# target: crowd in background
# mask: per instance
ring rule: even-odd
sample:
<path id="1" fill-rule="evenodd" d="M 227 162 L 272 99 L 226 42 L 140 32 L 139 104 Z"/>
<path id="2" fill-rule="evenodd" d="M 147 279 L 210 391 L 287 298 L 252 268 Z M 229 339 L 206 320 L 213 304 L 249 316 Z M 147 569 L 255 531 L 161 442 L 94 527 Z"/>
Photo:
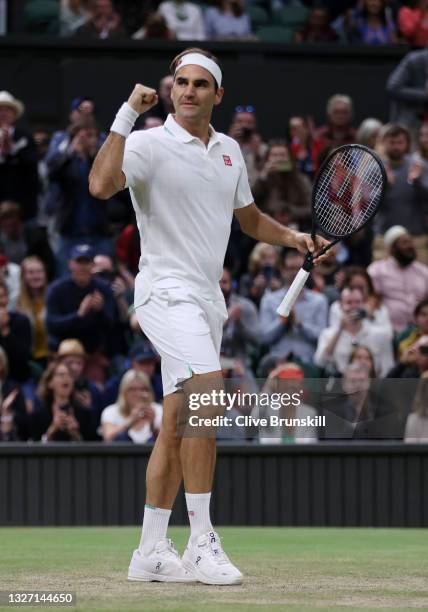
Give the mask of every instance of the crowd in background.
<path id="1" fill-rule="evenodd" d="M 403 43 L 418 47 L 428 44 L 428 4 L 427 0 L 231 0 L 192 1 L 184 0 L 143 0 L 139 2 L 127 2 L 123 0 L 27 0 L 24 11 L 16 23 L 10 24 L 8 33 L 50 34 L 83 39 L 120 39 L 131 38 L 137 40 L 151 39 L 172 40 L 260 40 L 268 42 L 353 43 L 372 45 Z"/>
<path id="2" fill-rule="evenodd" d="M 392 104 L 393 122 L 385 124 L 373 117 L 355 125 L 352 99 L 339 93 L 326 100 L 325 123 L 316 127 L 309 117 L 293 115 L 276 139 L 265 142 L 252 106 L 237 106 L 227 131 L 241 146 L 255 201 L 262 211 L 280 222 L 303 232 L 311 229 L 311 189 L 316 172 L 329 152 L 339 145 L 357 142 L 377 150 L 386 167 L 387 183 L 385 201 L 373 224 L 334 247 L 331 258 L 315 269 L 289 317 L 278 317 L 276 310 L 304 259 L 297 251 L 256 242 L 242 233 L 234 219 L 221 284 L 229 315 L 225 324 L 220 358 L 224 374 L 234 389 L 259 391 L 261 378 L 264 392 L 271 393 L 281 385 L 302 386 L 305 380 L 323 380 L 322 396 L 338 399 L 321 410 L 330 415 L 328 428 L 289 429 L 255 437 L 262 441 L 381 438 L 427 440 L 428 434 L 428 99 L 423 49 L 407 55 L 390 76 L 387 86 Z M 54 132 L 36 125 L 31 132 L 19 127 L 25 104 L 8 91 L 0 91 L 0 441 L 91 440 L 149 442 L 155 440 L 162 418 L 162 388 L 159 357 L 139 328 L 133 308 L 133 288 L 140 255 L 139 236 L 127 189 L 106 201 L 97 200 L 88 191 L 88 178 L 95 155 L 107 136 L 96 123 L 98 101 L 78 96 L 70 102 L 69 125 Z M 165 75 L 159 85 L 159 104 L 139 119 L 135 129 L 159 128 L 172 110 L 170 93 L 174 78 Z M 304 404 L 283 409 L 287 416 L 312 416 L 321 411 L 306 393 Z M 253 438 L 244 426 L 219 429 L 220 439 Z M 234 407 L 229 417 L 254 412 L 252 405 Z"/>

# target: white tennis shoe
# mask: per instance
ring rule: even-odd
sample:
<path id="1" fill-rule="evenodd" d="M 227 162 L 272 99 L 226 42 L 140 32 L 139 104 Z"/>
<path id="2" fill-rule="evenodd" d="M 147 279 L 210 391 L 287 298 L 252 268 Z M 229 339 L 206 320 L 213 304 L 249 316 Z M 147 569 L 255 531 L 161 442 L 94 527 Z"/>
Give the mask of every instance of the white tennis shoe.
<path id="1" fill-rule="evenodd" d="M 195 539 L 193 543 L 190 539 L 182 558 L 183 567 L 199 581 L 206 584 L 215 585 L 228 585 L 239 584 L 243 581 L 243 576 L 239 570 L 232 564 L 222 548 L 220 538 L 215 531 L 209 531 Z"/>
<path id="2" fill-rule="evenodd" d="M 194 582 L 196 578 L 184 568 L 180 557 L 171 540 L 164 538 L 157 542 L 153 550 L 147 555 L 143 555 L 138 549 L 134 551 L 129 567 L 128 574 L 128 580 L 133 581 L 185 582 Z"/>

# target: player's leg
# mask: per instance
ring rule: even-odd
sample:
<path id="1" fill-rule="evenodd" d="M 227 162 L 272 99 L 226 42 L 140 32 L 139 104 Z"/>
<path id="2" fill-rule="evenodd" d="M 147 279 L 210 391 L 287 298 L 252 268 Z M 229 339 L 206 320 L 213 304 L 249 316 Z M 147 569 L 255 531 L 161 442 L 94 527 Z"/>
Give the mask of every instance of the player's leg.
<path id="1" fill-rule="evenodd" d="M 200 581 L 209 584 L 228 585 L 242 582 L 243 575 L 230 561 L 222 548 L 220 539 L 212 525 L 210 515 L 210 502 L 216 458 L 216 428 L 208 425 L 199 425 L 195 427 L 184 427 L 181 448 L 181 462 L 183 473 L 186 500 L 191 528 L 190 539 L 182 558 L 184 567 Z M 194 375 L 184 383 L 185 405 L 191 393 L 195 397 L 202 394 L 212 394 L 223 389 L 223 379 L 221 370 L 202 374 Z M 223 414 L 225 408 L 214 401 L 212 405 L 203 406 L 197 411 L 199 418 L 210 419 Z"/>

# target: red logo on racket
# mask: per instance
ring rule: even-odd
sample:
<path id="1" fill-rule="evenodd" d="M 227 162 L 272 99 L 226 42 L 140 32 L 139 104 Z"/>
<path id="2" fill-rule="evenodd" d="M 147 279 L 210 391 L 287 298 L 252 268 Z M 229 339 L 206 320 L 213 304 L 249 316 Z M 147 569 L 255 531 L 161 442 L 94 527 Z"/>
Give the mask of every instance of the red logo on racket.
<path id="1" fill-rule="evenodd" d="M 230 156 L 226 155 L 223 155 L 224 164 L 227 166 L 232 166 L 232 162 Z"/>

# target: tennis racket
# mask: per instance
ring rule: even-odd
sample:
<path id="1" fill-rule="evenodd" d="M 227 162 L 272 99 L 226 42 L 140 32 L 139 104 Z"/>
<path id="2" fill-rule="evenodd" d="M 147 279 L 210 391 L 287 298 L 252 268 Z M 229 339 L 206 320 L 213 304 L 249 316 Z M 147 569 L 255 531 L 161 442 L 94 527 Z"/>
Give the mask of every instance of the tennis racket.
<path id="1" fill-rule="evenodd" d="M 372 219 L 377 212 L 384 196 L 386 184 L 386 173 L 382 161 L 373 151 L 361 145 L 343 145 L 336 149 L 326 158 L 316 177 L 312 193 L 312 228 L 311 235 L 314 242 L 317 229 L 332 241 L 317 253 L 317 257 L 325 253 L 342 239 L 359 231 Z M 314 255 L 308 252 L 303 265 L 287 292 L 276 312 L 282 316 L 288 316 L 305 284 L 310 273 L 314 266 Z"/>

